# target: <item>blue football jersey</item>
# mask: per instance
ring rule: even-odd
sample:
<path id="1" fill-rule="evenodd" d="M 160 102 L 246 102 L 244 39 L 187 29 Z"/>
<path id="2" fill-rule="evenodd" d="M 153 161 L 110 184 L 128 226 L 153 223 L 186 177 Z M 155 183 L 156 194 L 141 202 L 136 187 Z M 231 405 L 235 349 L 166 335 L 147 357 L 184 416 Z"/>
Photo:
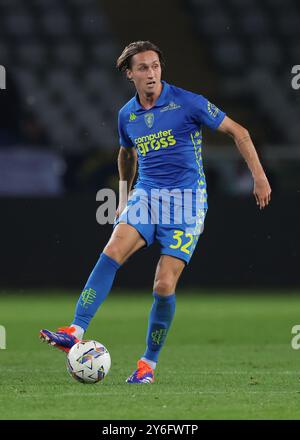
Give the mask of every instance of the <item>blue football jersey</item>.
<path id="1" fill-rule="evenodd" d="M 141 105 L 137 94 L 119 110 L 118 124 L 120 145 L 129 148 L 136 147 L 138 154 L 138 177 L 135 187 L 142 188 L 147 191 L 153 188 L 180 189 L 186 189 L 199 190 L 203 197 L 203 203 L 207 204 L 206 184 L 202 161 L 202 125 L 204 125 L 216 130 L 226 115 L 204 97 L 162 81 L 163 87 L 162 91 L 154 106 L 148 110 L 144 109 Z"/>

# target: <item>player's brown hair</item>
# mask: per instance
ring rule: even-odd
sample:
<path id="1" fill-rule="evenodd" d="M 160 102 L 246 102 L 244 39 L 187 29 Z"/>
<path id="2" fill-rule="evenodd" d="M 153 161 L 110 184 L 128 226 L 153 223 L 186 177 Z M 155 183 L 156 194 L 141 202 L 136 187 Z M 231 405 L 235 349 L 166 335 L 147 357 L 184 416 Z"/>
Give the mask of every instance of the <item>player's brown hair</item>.
<path id="1" fill-rule="evenodd" d="M 117 60 L 116 66 L 119 71 L 124 72 L 128 69 L 131 69 L 131 61 L 133 56 L 138 53 L 148 51 L 150 50 L 155 52 L 158 54 L 161 67 L 164 67 L 165 64 L 164 57 L 161 50 L 156 45 L 149 41 L 137 41 L 133 42 L 126 46 L 122 53 Z"/>

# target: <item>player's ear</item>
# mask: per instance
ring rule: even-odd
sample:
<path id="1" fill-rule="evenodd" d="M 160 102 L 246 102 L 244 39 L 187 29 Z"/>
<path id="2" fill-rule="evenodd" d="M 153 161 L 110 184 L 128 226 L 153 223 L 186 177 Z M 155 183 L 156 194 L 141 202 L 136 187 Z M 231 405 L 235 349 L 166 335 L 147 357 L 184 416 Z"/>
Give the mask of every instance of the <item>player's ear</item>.
<path id="1" fill-rule="evenodd" d="M 130 69 L 126 69 L 126 76 L 129 81 L 132 81 L 132 73 Z"/>

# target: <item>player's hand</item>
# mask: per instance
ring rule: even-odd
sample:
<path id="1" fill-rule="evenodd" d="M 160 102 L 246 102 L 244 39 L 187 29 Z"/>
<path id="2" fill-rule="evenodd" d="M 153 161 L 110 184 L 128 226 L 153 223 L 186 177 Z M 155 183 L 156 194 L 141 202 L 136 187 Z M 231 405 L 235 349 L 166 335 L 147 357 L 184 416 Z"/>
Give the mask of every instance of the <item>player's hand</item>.
<path id="1" fill-rule="evenodd" d="M 118 218 L 120 214 L 119 206 L 116 211 L 114 219 L 114 224 Z"/>
<path id="2" fill-rule="evenodd" d="M 254 179 L 254 188 L 253 193 L 255 197 L 257 205 L 259 205 L 260 209 L 262 209 L 266 207 L 269 203 L 271 199 L 271 188 L 267 178 L 265 175 L 262 175 Z"/>
<path id="3" fill-rule="evenodd" d="M 120 214 L 119 208 L 117 208 L 115 215 L 115 220 L 113 221 L 116 221 Z"/>
<path id="4" fill-rule="evenodd" d="M 124 209 L 126 205 L 125 206 L 121 206 L 119 205 L 117 209 L 115 215 L 114 222 L 114 224 Z"/>

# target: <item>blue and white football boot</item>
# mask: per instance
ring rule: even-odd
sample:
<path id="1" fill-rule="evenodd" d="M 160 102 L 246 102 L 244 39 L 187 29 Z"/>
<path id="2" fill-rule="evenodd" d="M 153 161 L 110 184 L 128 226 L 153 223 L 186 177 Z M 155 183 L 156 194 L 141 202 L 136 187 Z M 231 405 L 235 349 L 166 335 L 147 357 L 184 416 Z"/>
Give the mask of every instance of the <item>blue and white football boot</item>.
<path id="1" fill-rule="evenodd" d="M 126 382 L 131 384 L 138 383 L 138 384 L 143 383 L 153 383 L 154 381 L 154 371 L 145 361 L 141 360 L 140 359 L 137 363 L 137 367 L 138 367 L 131 376 L 127 378 Z"/>

